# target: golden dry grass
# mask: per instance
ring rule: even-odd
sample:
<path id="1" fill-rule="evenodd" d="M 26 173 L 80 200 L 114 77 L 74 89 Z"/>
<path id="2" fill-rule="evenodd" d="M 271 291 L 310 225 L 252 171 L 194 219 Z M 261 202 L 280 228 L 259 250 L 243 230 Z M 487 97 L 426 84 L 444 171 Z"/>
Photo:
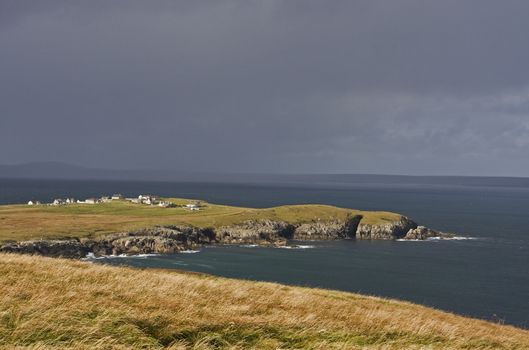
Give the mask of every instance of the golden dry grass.
<path id="1" fill-rule="evenodd" d="M 342 292 L 286 286 L 277 284 L 234 280 L 205 275 L 157 270 L 145 270 L 97 265 L 85 262 L 37 257 L 0 254 L 0 349 L 185 349 L 244 348 L 267 349 L 285 348 L 318 349 L 529 349 L 529 331 L 462 317 L 409 303 Z"/>
<path id="2" fill-rule="evenodd" d="M 67 237 L 80 237 L 98 236 L 110 233 L 158 225 L 173 225 L 182 224 L 203 227 L 215 227 L 239 223 L 246 220 L 265 219 L 281 220 L 293 223 L 305 222 L 315 220 L 322 220 L 343 219 L 349 214 L 359 214 L 363 215 L 362 223 L 378 223 L 398 220 L 399 215 L 387 212 L 371 212 L 340 208 L 324 205 L 293 205 L 262 209 L 248 208 L 210 204 L 206 204 L 203 210 L 194 212 L 181 208 L 164 208 L 134 204 L 124 201 L 113 201 L 113 202 L 94 205 L 42 206 L 12 205 L 0 205 L 0 241 L 60 238 Z M 168 200 L 178 203 L 186 203 L 190 200 L 172 198 Z"/>

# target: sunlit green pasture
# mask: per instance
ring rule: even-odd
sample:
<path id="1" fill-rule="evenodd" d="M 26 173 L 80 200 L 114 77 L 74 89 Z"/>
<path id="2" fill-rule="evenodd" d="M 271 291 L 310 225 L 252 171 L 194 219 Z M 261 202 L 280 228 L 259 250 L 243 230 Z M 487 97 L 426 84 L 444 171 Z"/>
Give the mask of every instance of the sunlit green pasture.
<path id="1" fill-rule="evenodd" d="M 349 215 L 359 214 L 363 216 L 362 222 L 373 224 L 397 220 L 400 215 L 387 212 L 370 212 L 347 209 L 324 205 L 292 205 L 261 209 L 219 205 L 202 202 L 203 207 L 198 211 L 192 211 L 182 206 L 194 200 L 176 198 L 166 198 L 180 207 L 168 208 L 132 203 L 122 200 L 96 204 L 79 204 L 54 206 L 48 205 L 31 206 L 27 205 L 8 205 L 0 206 L 0 241 L 74 237 L 94 237 L 116 232 L 159 225 L 190 225 L 200 227 L 216 227 L 235 224 L 248 220 L 268 219 L 285 221 L 294 224 L 319 220 L 326 221 L 337 219 L 343 219 Z"/>

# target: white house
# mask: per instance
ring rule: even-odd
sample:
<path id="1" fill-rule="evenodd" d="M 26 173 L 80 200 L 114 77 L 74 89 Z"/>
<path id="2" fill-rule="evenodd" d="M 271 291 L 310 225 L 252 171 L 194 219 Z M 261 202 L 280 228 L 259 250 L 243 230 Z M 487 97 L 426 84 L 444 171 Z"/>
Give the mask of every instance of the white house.
<path id="1" fill-rule="evenodd" d="M 121 200 L 123 199 L 123 195 L 119 194 L 113 194 L 111 198 L 113 200 Z"/>
<path id="2" fill-rule="evenodd" d="M 186 204 L 186 208 L 193 211 L 197 211 L 200 210 L 200 205 L 196 203 L 188 203 L 190 204 Z"/>
<path id="3" fill-rule="evenodd" d="M 88 204 L 94 204 L 98 203 L 98 199 L 96 198 L 89 198 L 85 200 L 85 203 Z"/>
<path id="4" fill-rule="evenodd" d="M 35 205 L 35 203 L 34 202 L 30 200 L 31 201 L 28 201 L 27 205 Z"/>
<path id="5" fill-rule="evenodd" d="M 149 195 L 139 195 L 138 198 L 139 202 L 145 204 L 150 205 L 155 204 L 157 199 L 155 196 Z"/>
<path id="6" fill-rule="evenodd" d="M 55 199 L 52 204 L 55 205 L 60 205 L 65 204 L 65 201 L 62 199 Z"/>
<path id="7" fill-rule="evenodd" d="M 166 201 L 160 201 L 158 204 L 159 206 L 164 208 L 175 207 L 176 205 L 174 203 Z"/>

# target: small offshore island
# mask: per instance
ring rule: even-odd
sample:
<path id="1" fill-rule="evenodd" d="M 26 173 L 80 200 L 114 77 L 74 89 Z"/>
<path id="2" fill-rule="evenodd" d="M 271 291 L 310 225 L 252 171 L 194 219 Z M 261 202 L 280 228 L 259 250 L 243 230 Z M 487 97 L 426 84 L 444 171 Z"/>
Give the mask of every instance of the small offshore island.
<path id="1" fill-rule="evenodd" d="M 33 254 L 56 257 L 83 258 L 89 255 L 97 256 L 147 254 L 170 254 L 214 244 L 234 245 L 285 246 L 291 241 L 339 240 L 344 239 L 383 240 L 403 239 L 408 240 L 422 240 L 430 238 L 448 238 L 454 235 L 436 231 L 419 225 L 407 217 L 396 213 L 347 209 L 324 205 L 291 205 L 262 209 L 246 208 L 212 204 L 202 201 L 144 195 L 128 199 L 116 193 L 115 195 L 83 200 L 68 199 L 55 199 L 52 203 L 42 204 L 37 201 L 29 201 L 27 205 L 0 205 L 0 219 L 3 224 L 0 230 L 0 252 Z"/>

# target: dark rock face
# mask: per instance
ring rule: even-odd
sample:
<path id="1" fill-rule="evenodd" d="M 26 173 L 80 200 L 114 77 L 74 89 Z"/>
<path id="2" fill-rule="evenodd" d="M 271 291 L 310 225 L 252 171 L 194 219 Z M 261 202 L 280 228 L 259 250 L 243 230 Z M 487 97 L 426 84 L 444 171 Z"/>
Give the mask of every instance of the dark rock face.
<path id="1" fill-rule="evenodd" d="M 450 238 L 454 236 L 453 234 L 445 233 L 433 230 L 428 228 L 424 226 L 419 226 L 414 229 L 410 229 L 405 236 L 404 239 L 413 240 L 424 240 L 430 238 L 437 238 L 435 237 L 444 238 Z"/>
<path id="2" fill-rule="evenodd" d="M 4 244 L 0 248 L 0 252 L 35 254 L 55 257 L 82 258 L 91 253 L 97 256 L 108 255 L 118 255 L 149 254 L 153 253 L 170 254 L 211 244 L 255 244 L 265 246 L 285 246 L 290 239 L 303 240 L 331 240 L 355 238 L 360 239 L 382 239 L 387 240 L 400 238 L 411 239 L 426 239 L 432 237 L 447 237 L 448 234 L 441 233 L 416 224 L 411 220 L 403 216 L 397 221 L 374 225 L 362 224 L 360 214 L 343 220 L 309 222 L 295 226 L 282 221 L 264 220 L 251 220 L 235 225 L 221 227 L 217 229 L 182 226 L 173 226 L 157 227 L 109 235 L 100 239 L 31 241 Z"/>
<path id="3" fill-rule="evenodd" d="M 417 224 L 405 216 L 401 216 L 400 221 L 390 222 L 386 224 L 379 224 L 375 225 L 365 224 L 360 224 L 357 229 L 356 236 L 357 239 L 377 239 L 388 240 L 401 238 L 405 236 L 409 230 L 417 228 Z"/>
<path id="4" fill-rule="evenodd" d="M 301 224 L 295 228 L 293 239 L 300 240 L 325 240 L 346 239 L 355 238 L 358 226 L 363 216 L 360 215 L 348 217 L 345 221 L 337 220 L 326 222 L 318 221 Z"/>
<path id="5" fill-rule="evenodd" d="M 282 221 L 262 220 L 258 220 L 256 221 L 247 221 L 239 225 L 225 226 L 218 228 L 215 233 L 217 242 L 224 244 L 254 244 L 280 246 L 286 245 L 288 239 L 293 238 L 295 226 Z"/>
<path id="6" fill-rule="evenodd" d="M 37 240 L 35 241 L 29 241 L 6 244 L 0 247 L 0 252 L 9 253 L 17 253 L 48 256 L 53 257 L 75 258 L 77 259 L 85 257 L 90 251 L 88 247 L 76 240 Z"/>
<path id="7" fill-rule="evenodd" d="M 98 240 L 88 240 L 83 243 L 96 255 L 144 254 L 157 253 L 168 254 L 194 248 L 201 245 L 215 243 L 215 235 L 212 229 L 198 229 L 193 227 L 181 226 L 171 226 L 167 227 L 157 227 L 110 235 Z"/>

